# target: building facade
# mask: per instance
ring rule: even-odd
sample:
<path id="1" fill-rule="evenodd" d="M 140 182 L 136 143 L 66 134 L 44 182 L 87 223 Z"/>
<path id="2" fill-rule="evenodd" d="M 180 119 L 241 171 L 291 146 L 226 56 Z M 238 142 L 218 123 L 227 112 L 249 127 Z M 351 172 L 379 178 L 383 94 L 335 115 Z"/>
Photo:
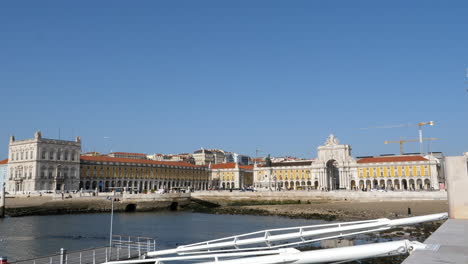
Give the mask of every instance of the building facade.
<path id="1" fill-rule="evenodd" d="M 8 176 L 6 182 L 6 188 L 9 193 L 21 193 L 43 191 L 60 191 L 77 190 L 79 182 L 79 168 L 81 148 L 81 141 L 79 137 L 74 141 L 50 139 L 42 138 L 41 132 L 37 131 L 33 139 L 29 139 L 17 141 L 13 135 L 10 139 L 9 148 L 8 171 Z"/>
<path id="2" fill-rule="evenodd" d="M 8 172 L 8 159 L 5 159 L 0 161 L 0 188 L 4 188 L 3 187 L 5 183 L 5 179 L 7 178 Z"/>
<path id="3" fill-rule="evenodd" d="M 106 156 L 117 158 L 134 159 L 147 159 L 147 155 L 142 153 L 137 153 L 119 152 L 114 152 L 110 153 Z"/>
<path id="4" fill-rule="evenodd" d="M 195 165 L 204 165 L 215 164 L 215 157 L 213 153 L 213 152 L 210 151 L 202 148 L 202 149 L 195 151 L 192 155 L 194 159 Z"/>
<path id="5" fill-rule="evenodd" d="M 351 154 L 351 146 L 340 144 L 336 137 L 330 135 L 323 146 L 319 146 L 317 159 L 308 161 L 274 162 L 271 166 L 261 165 L 256 165 L 254 169 L 254 186 L 261 189 L 290 189 L 347 190 L 362 189 L 419 190 L 438 190 L 443 180 L 439 176 L 442 161 L 431 155 L 410 155 L 375 157 L 370 157 L 359 159 L 353 158 Z"/>
<path id="6" fill-rule="evenodd" d="M 85 190 L 109 191 L 116 188 L 134 192 L 148 192 L 160 189 L 164 189 L 169 190 L 173 188 L 192 188 L 196 190 L 203 190 L 207 189 L 210 181 L 210 176 L 208 168 L 185 162 L 172 162 L 135 159 L 116 158 L 105 156 L 82 156 L 81 160 L 79 188 Z"/>
<path id="7" fill-rule="evenodd" d="M 240 165 L 236 163 L 221 163 L 217 164 L 211 165 L 211 188 L 218 189 L 240 189 L 246 187 L 253 186 L 253 166 L 245 165 Z"/>

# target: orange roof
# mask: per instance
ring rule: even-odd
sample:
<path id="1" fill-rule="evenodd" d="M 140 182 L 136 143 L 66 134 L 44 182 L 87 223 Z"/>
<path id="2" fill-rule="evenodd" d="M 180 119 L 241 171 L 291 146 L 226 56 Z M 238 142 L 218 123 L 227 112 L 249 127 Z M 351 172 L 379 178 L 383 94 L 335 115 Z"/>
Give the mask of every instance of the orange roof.
<path id="1" fill-rule="evenodd" d="M 357 163 L 374 163 L 393 162 L 402 162 L 421 161 L 427 161 L 429 160 L 421 156 L 387 156 L 385 157 L 377 157 L 363 158 L 357 161 Z"/>
<path id="2" fill-rule="evenodd" d="M 134 163 L 143 164 L 167 165 L 170 166 L 193 167 L 200 168 L 203 166 L 199 166 L 186 162 L 162 161 L 157 161 L 140 159 L 118 158 L 111 157 L 107 156 L 81 156 L 80 159 L 84 161 L 108 162 Z"/>
<path id="3" fill-rule="evenodd" d="M 0 164 L 7 164 L 8 162 L 8 157 L 7 159 L 2 160 L 1 159 Z"/>
<path id="4" fill-rule="evenodd" d="M 113 152 L 109 154 L 127 155 L 142 156 L 146 156 L 146 154 L 140 153 L 135 153 L 119 152 Z"/>
<path id="5" fill-rule="evenodd" d="M 211 165 L 211 168 L 214 169 L 232 169 L 236 167 L 236 163 L 218 163 L 220 164 L 215 164 Z M 251 165 L 239 165 L 239 168 L 249 170 L 253 170 L 253 166 Z"/>
<path id="6" fill-rule="evenodd" d="M 243 169 L 249 170 L 253 170 L 253 167 L 255 166 L 251 165 L 240 165 L 239 167 Z"/>
<path id="7" fill-rule="evenodd" d="M 221 163 L 217 164 L 212 164 L 211 167 L 213 169 L 228 169 L 235 168 L 236 164 L 237 163 Z"/>

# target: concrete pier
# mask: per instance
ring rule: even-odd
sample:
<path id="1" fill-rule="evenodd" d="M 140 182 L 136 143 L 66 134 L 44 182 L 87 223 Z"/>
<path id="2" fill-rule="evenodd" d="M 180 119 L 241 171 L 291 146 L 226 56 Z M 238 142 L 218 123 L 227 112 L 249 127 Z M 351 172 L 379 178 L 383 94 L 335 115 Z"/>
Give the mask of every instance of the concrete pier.
<path id="1" fill-rule="evenodd" d="M 446 170 L 448 189 L 449 215 L 450 218 L 423 243 L 427 244 L 434 245 L 437 250 L 432 250 L 416 251 L 405 260 L 402 264 L 410 264 L 423 263 L 427 264 L 454 263 L 468 263 L 468 196 L 465 194 L 468 189 L 468 161 L 466 156 L 458 157 L 446 157 Z"/>
<path id="2" fill-rule="evenodd" d="M 1 188 L 0 197 L 1 195 L 0 200 L 0 218 L 3 218 L 5 215 L 5 200 L 6 202 L 5 195 L 5 188 L 4 184 L 2 184 Z"/>

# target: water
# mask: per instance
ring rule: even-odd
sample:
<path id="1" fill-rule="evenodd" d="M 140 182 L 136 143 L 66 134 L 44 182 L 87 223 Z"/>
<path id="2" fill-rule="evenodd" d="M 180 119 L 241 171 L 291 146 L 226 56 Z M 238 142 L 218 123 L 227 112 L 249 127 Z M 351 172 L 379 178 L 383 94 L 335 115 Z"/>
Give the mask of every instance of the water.
<path id="1" fill-rule="evenodd" d="M 227 215 L 219 215 L 182 212 L 150 212 L 146 213 L 115 213 L 114 218 L 114 234 L 151 237 L 156 238 L 157 248 L 171 248 L 179 245 L 197 242 L 266 229 L 326 223 L 326 221 L 318 220 L 291 219 L 283 217 L 271 216 Z M 57 253 L 62 246 L 68 250 L 76 250 L 108 245 L 109 241 L 110 214 L 105 213 L 101 214 L 86 214 L 20 217 L 0 219 L 0 256 L 7 256 L 10 261 L 21 259 L 25 259 Z"/>

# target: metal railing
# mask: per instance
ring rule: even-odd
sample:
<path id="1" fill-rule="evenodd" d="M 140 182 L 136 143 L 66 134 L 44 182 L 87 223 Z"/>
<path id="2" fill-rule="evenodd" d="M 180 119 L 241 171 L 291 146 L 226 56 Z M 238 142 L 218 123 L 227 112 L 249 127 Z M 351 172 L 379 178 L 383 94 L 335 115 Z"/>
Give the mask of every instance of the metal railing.
<path id="1" fill-rule="evenodd" d="M 99 264 L 111 261 L 138 259 L 143 255 L 149 252 L 156 250 L 156 243 L 154 239 L 146 237 L 137 237 L 114 235 L 112 241 L 112 247 L 99 247 L 75 251 L 68 251 L 64 249 L 60 249 L 60 253 L 51 255 L 28 259 L 12 261 L 9 264 Z"/>
<path id="2" fill-rule="evenodd" d="M 135 237 L 119 235 L 114 235 L 112 238 L 112 247 L 115 247 L 119 251 L 127 251 L 129 256 L 132 250 L 136 251 L 141 255 L 147 252 L 156 251 L 156 242 L 153 238 L 145 237 Z"/>

